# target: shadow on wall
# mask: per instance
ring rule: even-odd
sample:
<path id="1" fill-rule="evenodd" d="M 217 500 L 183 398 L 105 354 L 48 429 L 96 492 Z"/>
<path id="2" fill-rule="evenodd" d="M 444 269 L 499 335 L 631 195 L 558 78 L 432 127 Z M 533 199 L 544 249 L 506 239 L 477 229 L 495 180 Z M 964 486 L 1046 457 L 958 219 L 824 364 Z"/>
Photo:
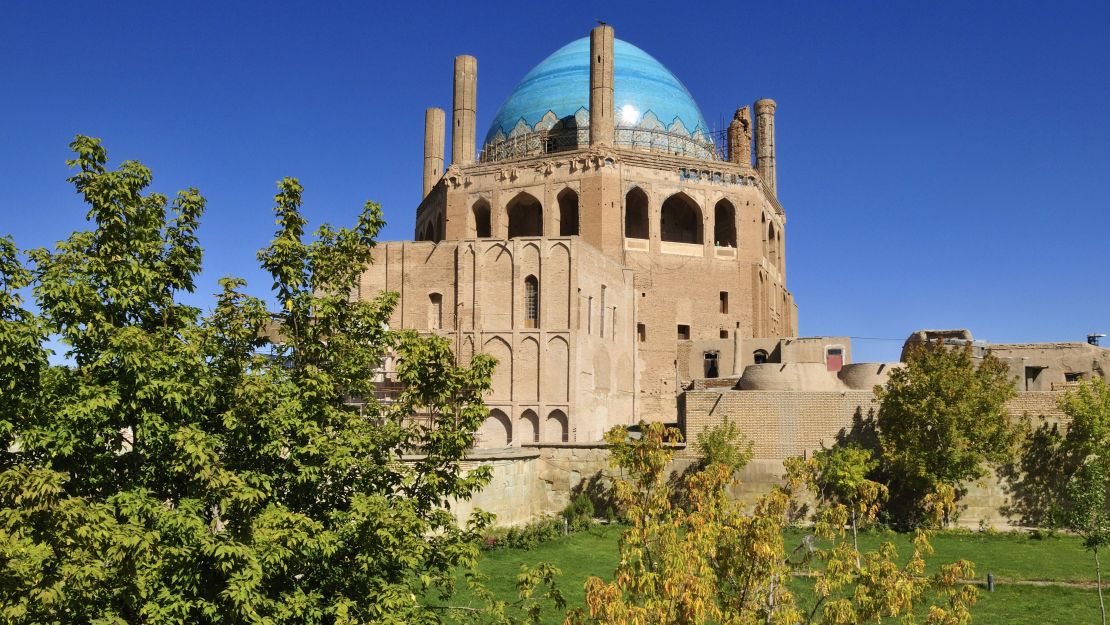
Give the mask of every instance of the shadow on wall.
<path id="1" fill-rule="evenodd" d="M 999 508 L 999 512 L 1013 523 L 1027 527 L 1050 527 L 1054 525 L 1053 518 L 1054 510 L 1061 504 L 1060 495 L 1064 492 L 1068 478 L 1075 464 L 1065 450 L 1065 435 L 1058 423 L 1039 416 L 1040 424 L 1033 428 L 1027 414 L 1021 421 L 1026 430 L 1021 445 L 1021 453 L 1015 455 L 1013 461 L 996 469 L 998 482 L 1009 502 Z M 878 434 L 875 408 L 870 408 L 865 416 L 861 408 L 856 408 L 850 428 L 841 429 L 836 438 L 836 445 L 855 445 L 872 451 L 876 459 L 881 457 L 881 446 Z M 872 478 L 890 485 L 892 476 L 885 475 L 881 465 Z M 891 502 L 895 507 L 901 502 Z"/>
<path id="2" fill-rule="evenodd" d="M 854 445 L 873 452 L 875 458 L 880 458 L 881 448 L 877 430 L 877 416 L 874 408 L 869 408 L 866 416 L 863 415 L 862 407 L 857 407 L 852 417 L 852 423 L 849 429 L 842 428 L 836 435 L 836 445 Z"/>
<path id="3" fill-rule="evenodd" d="M 612 481 L 604 472 L 599 470 L 573 487 L 570 491 L 568 500 L 572 502 L 580 495 L 584 495 L 591 501 L 596 514 L 607 518 L 619 514 L 613 491 Z"/>
<path id="4" fill-rule="evenodd" d="M 1022 444 L 1023 453 L 1016 457 L 1012 463 L 999 468 L 998 475 L 1010 502 L 999 510 L 1003 515 L 1018 520 L 1022 526 L 1045 527 L 1053 525 L 1053 511 L 1060 503 L 1060 494 L 1064 492 L 1072 466 L 1064 449 L 1065 436 L 1058 424 L 1040 417 L 1041 423 L 1034 429 L 1030 423 Z"/>

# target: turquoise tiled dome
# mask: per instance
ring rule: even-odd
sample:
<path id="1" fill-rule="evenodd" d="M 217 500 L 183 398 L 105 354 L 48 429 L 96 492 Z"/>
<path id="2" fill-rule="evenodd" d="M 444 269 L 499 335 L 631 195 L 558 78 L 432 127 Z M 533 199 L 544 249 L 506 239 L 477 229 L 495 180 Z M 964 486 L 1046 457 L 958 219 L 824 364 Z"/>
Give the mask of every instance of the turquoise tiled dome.
<path id="1" fill-rule="evenodd" d="M 614 108 L 617 131 L 616 142 L 638 144 L 646 134 L 627 129 L 655 130 L 693 139 L 696 145 L 709 143 L 708 127 L 697 105 L 689 92 L 673 73 L 648 54 L 634 45 L 618 39 L 614 43 Z M 500 143 L 509 138 L 551 128 L 561 121 L 561 127 L 576 127 L 584 132 L 588 125 L 589 87 L 589 37 L 572 42 L 553 53 L 527 73 L 498 111 L 485 139 L 487 145 Z"/>

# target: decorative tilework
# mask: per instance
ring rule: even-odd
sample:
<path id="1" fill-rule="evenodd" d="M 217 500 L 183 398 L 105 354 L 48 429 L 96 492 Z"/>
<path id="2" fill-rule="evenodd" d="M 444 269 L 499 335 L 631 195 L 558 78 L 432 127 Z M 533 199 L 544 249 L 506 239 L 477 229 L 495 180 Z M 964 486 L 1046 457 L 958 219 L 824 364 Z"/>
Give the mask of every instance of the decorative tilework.
<path id="1" fill-rule="evenodd" d="M 548 57 L 526 74 L 499 110 L 485 138 L 485 144 L 500 142 L 507 138 L 539 130 L 549 130 L 560 120 L 564 127 L 586 128 L 588 124 L 589 80 L 589 38 L 582 38 L 568 44 Z M 698 107 L 689 92 L 675 76 L 655 59 L 634 45 L 618 39 L 614 43 L 614 102 L 617 128 L 633 128 L 662 129 L 702 142 L 708 142 L 708 127 Z M 623 133 L 618 130 L 616 141 L 622 143 L 636 140 L 629 130 Z"/>

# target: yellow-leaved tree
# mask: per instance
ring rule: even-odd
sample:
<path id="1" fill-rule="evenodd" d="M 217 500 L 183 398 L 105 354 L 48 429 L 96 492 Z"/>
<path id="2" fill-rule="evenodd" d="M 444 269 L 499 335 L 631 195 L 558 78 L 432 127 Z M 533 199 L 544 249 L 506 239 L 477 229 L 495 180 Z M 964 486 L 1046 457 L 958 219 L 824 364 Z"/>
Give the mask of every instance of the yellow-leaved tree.
<path id="1" fill-rule="evenodd" d="M 960 581 L 974 574 L 967 561 L 942 566 L 936 574 L 925 575 L 925 559 L 931 552 L 925 531 L 917 533 L 911 558 L 902 565 L 892 543 L 862 555 L 846 534 L 850 508 L 839 501 L 820 510 L 815 531 L 833 546 L 815 550 L 820 566 L 801 575 L 786 553 L 784 537 L 797 496 L 815 485 L 813 474 L 801 460 L 789 463 L 786 479 L 747 510 L 727 496 L 727 489 L 736 479 L 732 466 L 713 462 L 684 478 L 688 507 L 675 507 L 668 477 L 675 444 L 681 442 L 681 433 L 662 424 L 642 424 L 637 437 L 621 426 L 606 434 L 612 451 L 611 463 L 623 473 L 614 483 L 615 495 L 628 526 L 620 542 L 620 560 L 610 582 L 594 576 L 585 582 L 586 605 L 567 614 L 566 625 L 691 625 L 713 623 L 723 625 L 791 625 L 805 623 L 840 625 L 882 622 L 887 619 L 927 625 L 967 625 L 976 596 L 975 588 Z M 814 585 L 814 600 L 805 606 L 792 590 L 807 584 Z"/>

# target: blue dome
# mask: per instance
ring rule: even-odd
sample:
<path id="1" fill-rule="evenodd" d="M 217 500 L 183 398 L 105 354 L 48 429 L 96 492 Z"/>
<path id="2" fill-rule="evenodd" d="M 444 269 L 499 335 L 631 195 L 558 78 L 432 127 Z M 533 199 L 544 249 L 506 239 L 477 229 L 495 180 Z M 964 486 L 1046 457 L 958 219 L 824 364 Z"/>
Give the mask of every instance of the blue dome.
<path id="1" fill-rule="evenodd" d="M 572 42 L 553 53 L 525 75 L 499 110 L 485 138 L 485 144 L 499 142 L 508 137 L 550 128 L 558 121 L 574 118 L 579 129 L 588 123 L 589 91 L 589 37 Z M 654 129 L 684 135 L 703 141 L 708 141 L 708 127 L 698 107 L 688 90 L 669 70 L 648 54 L 630 43 L 617 39 L 614 43 L 614 111 L 616 127 Z M 618 132 L 616 143 L 624 143 L 622 133 Z"/>

